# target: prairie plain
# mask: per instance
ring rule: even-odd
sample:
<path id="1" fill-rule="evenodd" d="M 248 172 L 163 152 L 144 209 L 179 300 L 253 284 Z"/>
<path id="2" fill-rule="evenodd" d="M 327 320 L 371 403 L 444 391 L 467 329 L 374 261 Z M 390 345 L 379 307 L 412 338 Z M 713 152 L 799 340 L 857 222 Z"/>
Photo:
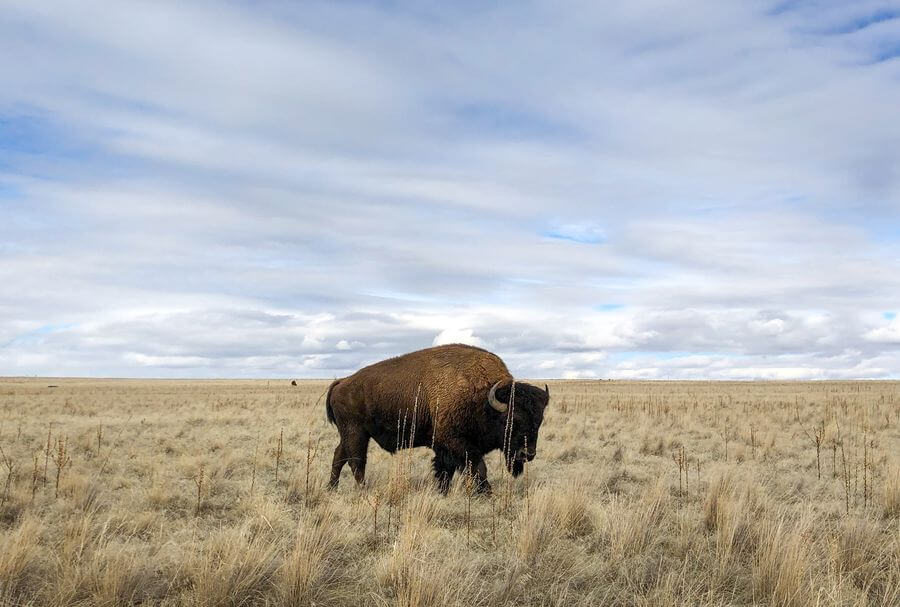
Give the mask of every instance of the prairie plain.
<path id="1" fill-rule="evenodd" d="M 495 452 L 486 461 L 495 492 L 489 497 L 472 496 L 464 475 L 457 475 L 449 497 L 439 496 L 431 480 L 430 451 L 421 448 L 390 455 L 370 444 L 366 486 L 358 488 L 346 467 L 337 491 L 325 489 L 338 432 L 325 421 L 323 396 L 329 381 L 170 381 L 0 378 L 0 605 L 394 605 L 407 607 L 433 605 L 900 605 L 900 382 L 694 382 L 554 381 L 536 458 L 521 478 L 511 479 Z"/>

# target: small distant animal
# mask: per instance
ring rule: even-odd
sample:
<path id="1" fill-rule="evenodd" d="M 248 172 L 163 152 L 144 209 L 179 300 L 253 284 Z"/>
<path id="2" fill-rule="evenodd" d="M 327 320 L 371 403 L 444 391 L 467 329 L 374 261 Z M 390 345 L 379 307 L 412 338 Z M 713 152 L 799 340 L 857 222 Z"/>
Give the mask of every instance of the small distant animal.
<path id="1" fill-rule="evenodd" d="M 297 384 L 296 380 L 292 380 L 291 383 L 292 386 L 297 386 Z"/>
<path id="2" fill-rule="evenodd" d="M 516 382 L 498 355 L 479 348 L 458 343 L 429 348 L 382 361 L 363 368 L 349 376 L 332 382 L 327 391 L 325 404 L 327 419 L 337 427 L 340 441 L 334 452 L 329 486 L 337 487 L 343 465 L 348 462 L 358 485 L 364 483 L 368 444 L 371 439 L 388 452 L 411 447 L 430 447 L 434 450 L 433 469 L 440 493 L 447 494 L 455 471 L 472 470 L 477 492 L 491 492 L 484 456 L 493 450 L 502 449 L 507 469 L 516 477 L 523 472 L 525 464 L 535 458 L 539 431 L 550 396 L 549 387 L 540 388 L 524 382 Z"/>

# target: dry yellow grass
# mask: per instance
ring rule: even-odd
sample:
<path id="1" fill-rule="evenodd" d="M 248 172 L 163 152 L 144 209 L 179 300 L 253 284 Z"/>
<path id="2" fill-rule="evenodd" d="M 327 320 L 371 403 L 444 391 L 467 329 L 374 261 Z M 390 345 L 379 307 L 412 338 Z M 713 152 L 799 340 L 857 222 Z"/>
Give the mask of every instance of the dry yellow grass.
<path id="1" fill-rule="evenodd" d="M 495 489 L 493 498 L 470 497 L 460 478 L 447 498 L 440 497 L 432 486 L 427 449 L 391 456 L 371 445 L 366 489 L 358 489 L 346 472 L 336 493 L 324 489 L 337 434 L 326 422 L 320 397 L 329 382 L 245 381 L 130 381 L 1 379 L 0 392 L 0 605 L 399 605 L 900 605 L 900 382 L 747 383 L 659 382 L 555 382 L 537 456 L 525 479 L 509 480 L 494 453 L 487 461 Z"/>

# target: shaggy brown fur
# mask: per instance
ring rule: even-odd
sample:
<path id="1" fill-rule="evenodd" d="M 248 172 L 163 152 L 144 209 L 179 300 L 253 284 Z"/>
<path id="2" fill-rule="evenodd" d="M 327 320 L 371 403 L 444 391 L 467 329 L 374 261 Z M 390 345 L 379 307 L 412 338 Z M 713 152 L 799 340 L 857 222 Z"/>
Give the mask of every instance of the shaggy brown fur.
<path id="1" fill-rule="evenodd" d="M 364 481 L 368 442 L 370 438 L 392 454 L 399 448 L 426 446 L 435 449 L 434 470 L 441 491 L 446 493 L 455 471 L 470 465 L 477 479 L 479 490 L 490 491 L 483 456 L 494 449 L 504 449 L 507 466 L 513 474 L 520 474 L 526 461 L 534 459 L 538 433 L 550 392 L 524 383 L 515 383 L 514 399 L 507 413 L 500 413 L 488 404 L 488 394 L 494 383 L 501 382 L 495 397 L 508 404 L 514 381 L 502 359 L 486 350 L 461 344 L 453 344 L 425 349 L 376 363 L 332 383 L 326 395 L 326 413 L 329 421 L 337 426 L 341 441 L 335 450 L 330 485 L 337 486 L 344 463 L 349 463 L 357 483 Z"/>

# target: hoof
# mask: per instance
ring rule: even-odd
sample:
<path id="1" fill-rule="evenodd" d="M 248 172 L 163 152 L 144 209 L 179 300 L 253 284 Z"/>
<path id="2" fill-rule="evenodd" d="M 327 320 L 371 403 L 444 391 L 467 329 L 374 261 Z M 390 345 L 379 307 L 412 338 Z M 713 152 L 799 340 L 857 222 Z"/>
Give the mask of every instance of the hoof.
<path id="1" fill-rule="evenodd" d="M 483 496 L 488 497 L 492 495 L 492 487 L 490 483 L 486 480 L 485 480 L 475 486 L 474 493 Z"/>

